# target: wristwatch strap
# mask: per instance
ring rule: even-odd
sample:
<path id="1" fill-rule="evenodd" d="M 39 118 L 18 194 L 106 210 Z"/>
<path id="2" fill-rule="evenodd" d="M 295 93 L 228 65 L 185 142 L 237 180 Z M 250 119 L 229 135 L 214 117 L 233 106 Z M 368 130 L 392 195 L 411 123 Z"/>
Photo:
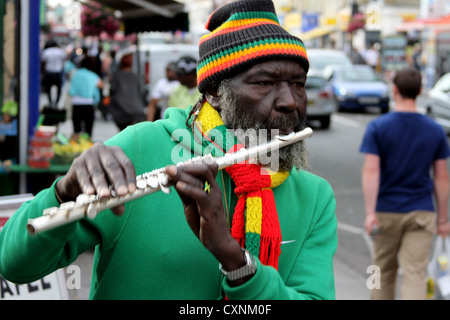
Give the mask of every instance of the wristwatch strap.
<path id="1" fill-rule="evenodd" d="M 253 256 L 252 255 L 248 250 L 242 248 L 244 254 L 244 258 L 246 263 L 245 265 L 235 270 L 231 271 L 227 271 L 223 269 L 221 263 L 219 266 L 220 271 L 225 275 L 228 280 L 232 281 L 237 280 L 256 273 L 257 267 L 257 263 Z"/>

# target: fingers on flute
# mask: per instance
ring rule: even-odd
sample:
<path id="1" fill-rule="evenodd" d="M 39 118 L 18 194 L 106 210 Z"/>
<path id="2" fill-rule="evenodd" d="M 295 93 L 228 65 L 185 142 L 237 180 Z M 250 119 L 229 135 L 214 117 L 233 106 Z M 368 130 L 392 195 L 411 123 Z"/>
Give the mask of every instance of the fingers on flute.
<path id="1" fill-rule="evenodd" d="M 192 198 L 196 198 L 197 199 L 205 197 L 206 194 L 204 190 L 206 181 L 212 186 L 215 182 L 214 168 L 209 166 L 205 164 L 192 164 L 194 165 L 180 166 L 182 167 L 168 166 L 166 169 L 167 174 L 168 174 L 171 181 L 175 182 L 174 187 L 180 192 Z"/>
<path id="2" fill-rule="evenodd" d="M 106 173 L 98 157 L 91 157 L 86 161 L 86 165 L 90 179 L 94 188 L 95 188 L 96 192 L 101 198 L 110 196 L 110 192 L 107 179 Z"/>
<path id="3" fill-rule="evenodd" d="M 91 148 L 92 150 L 89 154 L 84 156 L 82 163 L 78 165 L 77 171 L 78 173 L 78 180 L 85 193 L 91 194 L 96 193 L 101 197 L 107 197 L 111 195 L 109 185 L 111 185 L 116 193 L 119 196 L 135 190 L 135 179 L 136 179 L 134 167 L 131 162 L 124 153 L 120 147 L 109 147 L 99 144 Z"/>
<path id="4" fill-rule="evenodd" d="M 135 181 L 136 179 L 134 167 L 129 159 L 125 155 L 121 149 L 117 147 L 112 147 L 105 150 L 100 155 L 100 161 L 103 168 L 110 183 L 115 191 L 117 195 L 121 196 L 126 194 L 129 192 L 135 191 Z"/>

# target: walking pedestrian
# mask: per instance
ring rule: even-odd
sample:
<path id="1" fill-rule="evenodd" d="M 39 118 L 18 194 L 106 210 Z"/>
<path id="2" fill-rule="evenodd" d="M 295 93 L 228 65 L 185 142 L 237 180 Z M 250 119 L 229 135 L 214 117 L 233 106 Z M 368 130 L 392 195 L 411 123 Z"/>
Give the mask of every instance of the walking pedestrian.
<path id="1" fill-rule="evenodd" d="M 201 94 L 198 90 L 197 85 L 197 60 L 189 56 L 185 56 L 176 61 L 176 72 L 177 78 L 180 84 L 175 88 L 171 92 L 169 96 L 168 103 L 168 107 L 173 107 L 180 108 L 184 109 L 195 104 L 201 96 Z"/>
<path id="2" fill-rule="evenodd" d="M 180 85 L 180 83 L 177 79 L 176 70 L 176 62 L 169 62 L 166 67 L 166 77 L 159 79 L 156 83 L 151 93 L 151 99 L 148 106 L 147 121 L 153 121 L 164 118 L 164 113 L 167 108 L 168 104 L 169 97 L 171 93 L 174 89 Z"/>
<path id="3" fill-rule="evenodd" d="M 94 62 L 92 57 L 86 57 L 81 61 L 80 68 L 75 71 L 72 76 L 69 92 L 72 102 L 72 118 L 74 134 L 78 134 L 84 132 L 92 136 L 92 133 L 95 116 L 95 107 L 100 101 L 100 90 L 103 86 L 103 83 L 101 79 L 94 71 Z"/>
<path id="4" fill-rule="evenodd" d="M 146 116 L 144 110 L 145 106 L 143 96 L 139 88 L 139 78 L 132 71 L 132 65 L 133 59 L 131 54 L 127 54 L 121 58 L 119 69 L 112 76 L 112 80 L 110 90 L 110 99 L 109 110 L 119 130 L 122 130 L 129 126 L 146 120 Z"/>
<path id="5" fill-rule="evenodd" d="M 43 50 L 41 57 L 44 72 L 43 81 L 43 86 L 47 95 L 49 103 L 50 108 L 56 109 L 61 95 L 61 91 L 63 80 L 63 74 L 64 62 L 67 57 L 65 50 L 59 47 L 55 41 L 52 40 L 47 43 L 47 48 Z M 51 92 L 53 87 L 56 87 L 56 96 L 54 100 Z"/>
<path id="6" fill-rule="evenodd" d="M 365 155 L 362 177 L 366 216 L 365 223 L 366 232 L 370 234 L 375 226 L 379 229 L 374 241 L 374 264 L 380 267 L 380 288 L 371 290 L 371 299 L 395 300 L 396 276 L 400 267 L 403 272 L 401 294 L 402 299 L 426 299 L 426 272 L 429 254 L 434 232 L 442 236 L 449 235 L 450 229 L 447 214 L 447 204 L 449 193 L 449 181 L 446 160 L 450 155 L 450 151 L 444 130 L 430 118 L 417 112 L 416 99 L 421 91 L 421 73 L 411 67 L 398 72 L 393 79 L 393 96 L 396 104 L 394 112 L 383 115 L 369 123 L 360 149 Z M 433 203 L 433 192 L 436 200 L 436 209 Z M 434 174 L 430 178 L 430 168 Z"/>

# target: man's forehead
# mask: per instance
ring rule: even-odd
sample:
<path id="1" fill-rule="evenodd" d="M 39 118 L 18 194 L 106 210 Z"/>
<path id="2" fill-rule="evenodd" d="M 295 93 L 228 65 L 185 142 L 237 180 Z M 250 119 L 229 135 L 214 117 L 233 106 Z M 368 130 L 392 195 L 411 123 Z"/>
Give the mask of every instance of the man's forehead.
<path id="1" fill-rule="evenodd" d="M 252 76 L 260 74 L 274 75 L 279 75 L 288 73 L 290 74 L 294 74 L 297 76 L 305 76 L 306 74 L 302 65 L 296 62 L 287 60 L 276 60 L 270 61 L 262 62 L 251 67 L 244 72 L 247 76 Z"/>

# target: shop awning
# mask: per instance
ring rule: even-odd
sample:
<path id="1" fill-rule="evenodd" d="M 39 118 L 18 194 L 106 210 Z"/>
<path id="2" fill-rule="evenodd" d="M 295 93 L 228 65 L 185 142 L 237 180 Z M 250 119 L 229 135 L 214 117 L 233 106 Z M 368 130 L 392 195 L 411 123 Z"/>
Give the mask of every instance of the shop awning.
<path id="1" fill-rule="evenodd" d="M 422 31 L 425 27 L 440 28 L 438 29 L 445 28 L 450 28 L 450 15 L 435 19 L 431 18 L 417 19 L 416 20 L 403 23 L 397 26 L 396 29 L 399 32 L 418 31 Z"/>
<path id="2" fill-rule="evenodd" d="M 94 0 L 97 2 L 110 8 L 121 12 L 121 18 L 124 22 L 126 34 L 149 31 L 173 31 L 178 30 L 185 31 L 189 30 L 188 16 L 185 10 L 185 5 L 173 0 Z"/>
<path id="3" fill-rule="evenodd" d="M 324 27 L 318 27 L 311 30 L 307 32 L 300 34 L 300 38 L 304 41 L 306 41 L 314 39 L 332 33 L 335 29 L 332 27 L 326 26 L 322 26 Z"/>

